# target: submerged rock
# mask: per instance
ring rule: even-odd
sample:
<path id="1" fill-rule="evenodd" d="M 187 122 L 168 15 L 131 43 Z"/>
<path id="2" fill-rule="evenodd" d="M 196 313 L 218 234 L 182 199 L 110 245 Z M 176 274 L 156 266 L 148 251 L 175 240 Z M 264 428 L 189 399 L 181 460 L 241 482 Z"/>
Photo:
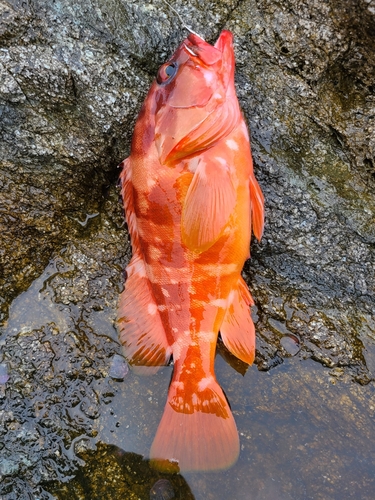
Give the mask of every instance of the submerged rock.
<path id="1" fill-rule="evenodd" d="M 117 354 L 115 354 L 112 360 L 110 369 L 109 374 L 109 376 L 117 380 L 122 380 L 125 378 L 129 371 L 129 366 L 127 362 L 124 357 Z"/>
<path id="2" fill-rule="evenodd" d="M 150 500 L 171 500 L 175 497 L 175 493 L 172 485 L 170 481 L 166 479 L 159 479 L 152 487 L 150 491 Z"/>

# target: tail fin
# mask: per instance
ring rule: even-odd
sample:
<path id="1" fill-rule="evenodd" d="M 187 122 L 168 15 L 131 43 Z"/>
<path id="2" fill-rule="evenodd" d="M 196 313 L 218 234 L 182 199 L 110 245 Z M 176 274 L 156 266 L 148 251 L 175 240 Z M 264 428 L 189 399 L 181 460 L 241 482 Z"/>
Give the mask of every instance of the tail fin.
<path id="1" fill-rule="evenodd" d="M 227 401 L 222 390 L 214 377 L 208 377 L 197 384 L 197 389 L 194 393 L 184 390 L 182 382 L 172 382 L 170 388 L 166 405 L 150 453 L 151 463 L 154 468 L 166 471 L 202 471 L 226 469 L 235 463 L 239 454 L 239 438 L 235 422 Z"/>

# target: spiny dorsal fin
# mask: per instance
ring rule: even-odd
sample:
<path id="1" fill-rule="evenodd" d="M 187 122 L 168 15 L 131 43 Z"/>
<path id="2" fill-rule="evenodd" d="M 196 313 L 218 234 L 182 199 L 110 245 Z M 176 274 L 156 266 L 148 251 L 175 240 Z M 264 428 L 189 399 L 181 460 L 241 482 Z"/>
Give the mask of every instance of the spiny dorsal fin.
<path id="1" fill-rule="evenodd" d="M 258 241 L 261 239 L 263 233 L 264 223 L 264 197 L 260 187 L 253 173 L 252 173 L 250 177 L 250 197 L 251 201 L 252 223 L 253 231 Z"/>

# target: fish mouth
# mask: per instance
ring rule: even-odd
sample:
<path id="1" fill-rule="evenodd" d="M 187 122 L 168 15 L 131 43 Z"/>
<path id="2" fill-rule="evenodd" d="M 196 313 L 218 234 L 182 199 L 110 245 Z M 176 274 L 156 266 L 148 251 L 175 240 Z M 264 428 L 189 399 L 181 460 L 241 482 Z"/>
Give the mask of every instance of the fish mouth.
<path id="1" fill-rule="evenodd" d="M 229 31 L 224 29 L 221 33 L 214 46 L 217 49 L 222 53 L 223 53 L 225 48 L 228 47 L 232 47 L 233 45 L 233 34 Z"/>
<path id="2" fill-rule="evenodd" d="M 227 30 L 223 30 L 220 35 L 215 44 L 211 45 L 202 38 L 194 33 L 190 33 L 186 40 L 183 43 L 184 48 L 191 56 L 199 58 L 206 65 L 210 66 L 218 62 L 222 57 L 224 52 L 227 47 L 231 48 L 233 44 L 233 36 L 231 32 Z"/>

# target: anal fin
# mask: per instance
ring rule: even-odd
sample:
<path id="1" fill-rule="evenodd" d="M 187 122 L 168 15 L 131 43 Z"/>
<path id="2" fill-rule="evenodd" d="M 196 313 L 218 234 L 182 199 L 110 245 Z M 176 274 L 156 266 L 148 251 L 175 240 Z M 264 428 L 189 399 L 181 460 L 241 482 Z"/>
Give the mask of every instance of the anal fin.
<path id="1" fill-rule="evenodd" d="M 134 255 L 127 268 L 128 277 L 125 286 L 125 290 L 121 293 L 118 311 L 118 325 L 120 340 L 124 347 L 125 356 L 131 365 L 136 369 L 137 373 L 148 374 L 155 373 L 159 367 L 167 364 L 171 354 L 171 350 L 150 285 L 142 259 L 138 255 Z M 152 370 L 146 367 L 155 367 Z"/>
<path id="2" fill-rule="evenodd" d="M 232 292 L 234 295 L 228 307 L 222 324 L 220 330 L 221 337 L 228 350 L 238 358 L 248 364 L 252 364 L 255 357 L 255 328 L 250 313 L 249 306 L 253 304 L 253 301 L 247 286 L 242 277 L 240 277 L 237 288 Z"/>

